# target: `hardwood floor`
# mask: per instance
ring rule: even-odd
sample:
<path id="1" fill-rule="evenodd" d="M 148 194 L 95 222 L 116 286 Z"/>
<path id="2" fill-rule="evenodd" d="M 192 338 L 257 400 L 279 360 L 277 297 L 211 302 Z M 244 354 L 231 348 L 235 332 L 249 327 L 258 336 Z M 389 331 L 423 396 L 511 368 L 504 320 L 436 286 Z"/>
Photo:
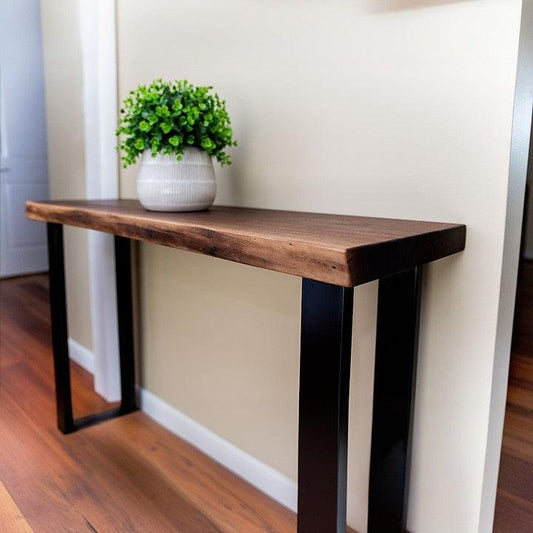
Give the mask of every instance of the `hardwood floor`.
<path id="1" fill-rule="evenodd" d="M 494 529 L 494 533 L 533 533 L 533 261 L 527 261 L 522 264 L 518 285 L 513 342 L 511 360 L 505 424 L 499 476 Z"/>
<path id="2" fill-rule="evenodd" d="M 56 430 L 47 282 L 46 275 L 4 280 L 0 285 L 0 533 L 33 531 L 46 533 L 59 531 L 122 532 L 128 531 L 201 533 L 220 532 L 294 532 L 296 527 L 296 516 L 139 412 L 66 436 Z M 494 531 L 498 533 L 533 533 L 533 262 L 528 262 L 522 270 L 518 299 Z M 81 416 L 111 407 L 92 391 L 92 376 L 72 363 L 75 416 Z"/>
<path id="3" fill-rule="evenodd" d="M 189 533 L 234 532 L 293 532 L 296 528 L 296 516 L 139 412 L 65 436 L 56 429 L 52 361 L 50 339 L 47 280 L 46 276 L 32 276 L 0 282 L 0 532 L 5 533 L 31 531 L 47 533 L 63 531 L 82 532 L 180 532 Z M 73 363 L 72 374 L 76 417 L 110 407 L 93 392 L 91 376 Z"/>

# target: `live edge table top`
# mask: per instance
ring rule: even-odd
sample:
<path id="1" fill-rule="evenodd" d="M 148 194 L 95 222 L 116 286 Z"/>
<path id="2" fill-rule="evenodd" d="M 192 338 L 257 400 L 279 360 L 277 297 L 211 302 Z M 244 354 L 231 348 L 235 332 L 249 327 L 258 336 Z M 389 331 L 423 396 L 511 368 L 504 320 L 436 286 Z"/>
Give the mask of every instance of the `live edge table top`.
<path id="1" fill-rule="evenodd" d="M 439 259 L 463 250 L 465 245 L 466 226 L 459 224 L 429 222 L 245 208 L 216 206 L 207 211 L 183 213 L 146 211 L 137 200 L 111 200 L 26 202 L 26 216 L 33 220 L 70 225 L 213 256 L 245 264 L 347 287 L 354 286 Z"/>

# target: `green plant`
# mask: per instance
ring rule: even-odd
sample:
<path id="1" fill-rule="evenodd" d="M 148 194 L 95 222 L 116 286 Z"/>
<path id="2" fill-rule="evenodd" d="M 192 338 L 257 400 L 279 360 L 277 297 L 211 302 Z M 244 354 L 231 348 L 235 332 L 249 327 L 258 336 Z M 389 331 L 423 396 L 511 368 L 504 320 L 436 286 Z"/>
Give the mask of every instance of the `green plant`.
<path id="1" fill-rule="evenodd" d="M 158 79 L 147 85 L 142 85 L 130 92 L 124 101 L 116 134 L 123 137 L 116 150 L 122 150 L 122 160 L 125 167 L 136 162 L 140 154 L 149 149 L 154 158 L 158 153 L 175 154 L 180 161 L 186 147 L 195 147 L 205 151 L 219 161 L 222 165 L 231 163 L 230 155 L 223 150 L 227 147 L 238 145 L 234 140 L 229 116 L 225 107 L 225 101 L 221 100 L 218 95 L 210 93 L 212 86 L 194 86 L 185 80 L 175 81 L 165 81 Z"/>

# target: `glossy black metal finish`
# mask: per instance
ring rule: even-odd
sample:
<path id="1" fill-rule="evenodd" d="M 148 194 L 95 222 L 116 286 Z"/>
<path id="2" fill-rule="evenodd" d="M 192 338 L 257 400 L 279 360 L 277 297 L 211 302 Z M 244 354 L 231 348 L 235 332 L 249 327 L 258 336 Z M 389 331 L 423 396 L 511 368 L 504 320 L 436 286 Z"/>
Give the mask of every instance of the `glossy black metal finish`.
<path id="1" fill-rule="evenodd" d="M 119 345 L 121 377 L 121 410 L 123 414 L 137 410 L 137 406 L 135 390 L 134 332 L 133 315 L 131 249 L 132 245 L 131 240 L 115 235 L 115 253 L 118 321 Z"/>
<path id="2" fill-rule="evenodd" d="M 129 413 L 137 409 L 135 391 L 133 317 L 131 258 L 131 244 L 129 240 L 121 237 L 116 237 L 115 244 L 118 311 L 118 319 L 122 399 L 120 407 L 115 409 L 74 420 L 73 415 L 69 361 L 67 312 L 65 288 L 63 231 L 62 224 L 47 223 L 50 279 L 50 301 L 56 396 L 58 428 L 64 433 L 70 433 L 79 429 L 93 425 L 102 421 Z"/>
<path id="3" fill-rule="evenodd" d="M 406 512 L 409 460 L 410 428 L 414 398 L 421 281 L 422 269 L 418 267 L 379 280 L 379 288 L 373 410 L 372 437 L 369 491 L 368 533 L 391 533 L 404 531 L 406 526 Z"/>
<path id="4" fill-rule="evenodd" d="M 72 407 L 68 344 L 67 308 L 66 304 L 63 237 L 63 225 L 54 223 L 47 223 L 49 267 L 50 301 L 52 340 L 54 359 L 54 369 L 56 388 L 56 399 L 57 421 L 59 429 L 64 433 L 69 433 L 75 430 Z"/>
<path id="5" fill-rule="evenodd" d="M 353 303 L 353 289 L 328 284 L 303 278 L 302 292 L 299 427 L 298 477 L 298 533 L 346 533 L 346 477 L 349 389 Z"/>

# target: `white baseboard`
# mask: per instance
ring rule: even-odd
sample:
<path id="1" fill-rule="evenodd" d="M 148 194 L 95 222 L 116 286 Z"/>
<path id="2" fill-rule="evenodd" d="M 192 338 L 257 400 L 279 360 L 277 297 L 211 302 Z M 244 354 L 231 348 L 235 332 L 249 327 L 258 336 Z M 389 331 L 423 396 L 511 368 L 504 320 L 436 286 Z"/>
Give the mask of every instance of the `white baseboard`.
<path id="1" fill-rule="evenodd" d="M 141 388 L 141 405 L 143 411 L 171 432 L 190 443 L 201 451 L 281 504 L 295 512 L 297 508 L 297 484 L 287 477 L 253 457 L 217 435 L 182 413 L 148 391 Z"/>
<path id="2" fill-rule="evenodd" d="M 69 337 L 68 342 L 69 355 L 71 360 L 75 362 L 90 373 L 94 375 L 94 354 L 84 346 L 76 341 Z"/>
<path id="3" fill-rule="evenodd" d="M 190 443 L 201 451 L 281 504 L 295 512 L 297 508 L 297 484 L 290 479 L 222 438 L 168 404 L 150 392 L 141 388 L 140 392 L 141 406 L 144 412 L 168 430 Z M 90 373 L 94 374 L 94 354 L 85 347 L 70 337 L 68 343 L 70 358 Z"/>

